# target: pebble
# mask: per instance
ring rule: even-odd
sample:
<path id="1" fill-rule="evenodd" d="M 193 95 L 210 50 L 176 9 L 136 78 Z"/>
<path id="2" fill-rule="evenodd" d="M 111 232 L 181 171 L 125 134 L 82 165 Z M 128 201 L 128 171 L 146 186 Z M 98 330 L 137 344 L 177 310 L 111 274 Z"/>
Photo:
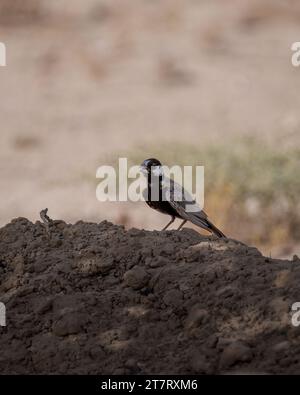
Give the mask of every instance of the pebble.
<path id="1" fill-rule="evenodd" d="M 238 362 L 246 362 L 251 360 L 252 356 L 252 352 L 250 348 L 242 342 L 240 341 L 236 341 L 231 343 L 226 347 L 225 347 L 221 355 L 220 360 L 220 368 L 224 369 L 229 367 L 233 365 Z"/>
<path id="2" fill-rule="evenodd" d="M 185 323 L 185 327 L 188 329 L 196 328 L 208 321 L 209 315 L 207 310 L 196 307 L 197 308 L 192 308 L 187 318 Z"/>
<path id="3" fill-rule="evenodd" d="M 124 277 L 124 281 L 127 286 L 135 290 L 141 289 L 142 288 L 147 285 L 148 282 L 150 277 L 148 273 L 145 270 L 145 269 L 139 266 L 134 266 L 134 267 L 126 272 L 125 271 Z"/>

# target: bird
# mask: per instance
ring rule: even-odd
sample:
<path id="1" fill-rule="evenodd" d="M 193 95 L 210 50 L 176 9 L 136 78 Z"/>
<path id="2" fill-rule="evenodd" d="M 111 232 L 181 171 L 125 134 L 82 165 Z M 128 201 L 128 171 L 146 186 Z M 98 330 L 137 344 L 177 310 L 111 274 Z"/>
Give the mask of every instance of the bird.
<path id="1" fill-rule="evenodd" d="M 140 170 L 143 175 L 147 177 L 147 186 L 143 191 L 143 198 L 150 208 L 154 209 L 164 214 L 168 215 L 172 218 L 162 230 L 163 232 L 165 230 L 178 218 L 183 220 L 177 230 L 180 230 L 188 220 L 189 221 L 199 227 L 206 230 L 220 238 L 226 238 L 225 234 L 218 229 L 208 218 L 207 214 L 203 211 L 197 203 L 184 188 L 173 180 L 168 178 L 164 174 L 162 164 L 158 159 L 152 158 L 144 160 L 140 166 Z M 187 211 L 187 205 L 193 204 L 193 211 Z M 155 198 L 152 196 L 156 194 Z"/>

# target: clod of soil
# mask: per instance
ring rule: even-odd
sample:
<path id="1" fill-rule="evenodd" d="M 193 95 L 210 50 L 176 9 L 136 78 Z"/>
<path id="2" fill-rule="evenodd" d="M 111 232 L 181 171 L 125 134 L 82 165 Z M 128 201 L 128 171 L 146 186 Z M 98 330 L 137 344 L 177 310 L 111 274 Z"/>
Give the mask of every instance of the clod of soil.
<path id="1" fill-rule="evenodd" d="M 134 229 L 128 230 L 104 221 L 99 224 L 79 222 L 73 225 L 60 221 L 53 221 L 47 226 L 40 222 L 32 223 L 24 218 L 17 218 L 0 230 L 0 301 L 5 304 L 7 325 L 0 328 L 0 373 L 25 374 L 39 373 L 78 374 L 207 374 L 232 372 L 285 373 L 300 373 L 300 327 L 293 326 L 291 320 L 291 305 L 300 300 L 300 260 L 296 257 L 291 261 L 266 258 L 256 249 L 235 241 L 202 236 L 192 230 L 153 232 Z"/>

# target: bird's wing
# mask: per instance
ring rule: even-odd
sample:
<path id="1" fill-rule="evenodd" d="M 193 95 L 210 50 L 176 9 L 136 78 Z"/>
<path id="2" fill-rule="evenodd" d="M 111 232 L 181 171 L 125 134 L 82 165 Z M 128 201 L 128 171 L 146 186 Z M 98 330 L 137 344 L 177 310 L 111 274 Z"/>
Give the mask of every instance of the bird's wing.
<path id="1" fill-rule="evenodd" d="M 207 216 L 204 211 L 203 211 L 195 200 L 181 185 L 177 183 L 173 180 L 166 177 L 165 176 L 163 186 L 163 195 L 167 201 L 169 201 L 172 206 L 178 213 L 181 217 L 193 222 L 190 216 L 196 216 L 200 219 L 206 220 Z M 192 206 L 192 210 L 187 210 L 187 206 Z"/>
<path id="2" fill-rule="evenodd" d="M 182 186 L 172 180 L 167 180 L 166 184 L 163 188 L 163 195 L 165 199 L 169 201 L 170 205 L 172 206 L 182 219 L 185 219 L 202 228 L 208 231 L 213 233 L 219 237 L 226 237 L 218 228 L 209 221 L 206 214 L 200 207 L 197 203 L 186 190 L 184 190 Z M 192 205 L 193 209 L 187 211 L 187 205 Z"/>

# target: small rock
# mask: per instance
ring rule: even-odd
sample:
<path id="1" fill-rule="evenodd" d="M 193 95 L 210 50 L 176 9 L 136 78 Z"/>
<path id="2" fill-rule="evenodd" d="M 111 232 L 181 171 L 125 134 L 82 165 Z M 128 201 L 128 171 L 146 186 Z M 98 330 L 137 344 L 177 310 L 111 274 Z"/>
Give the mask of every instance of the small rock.
<path id="1" fill-rule="evenodd" d="M 98 262 L 97 267 L 98 273 L 105 274 L 106 274 L 114 267 L 114 263 L 112 259 L 107 259 L 109 260 L 104 260 L 100 262 Z"/>
<path id="2" fill-rule="evenodd" d="M 64 315 L 61 318 L 53 324 L 53 333 L 58 336 L 65 336 L 78 333 L 82 330 L 88 319 L 87 315 L 86 315 L 82 313 L 68 313 Z"/>
<path id="3" fill-rule="evenodd" d="M 84 257 L 79 260 L 77 264 L 77 266 L 80 272 L 85 274 L 87 275 L 106 274 L 114 267 L 114 263 L 113 259 L 103 259 L 93 256 L 89 257 Z"/>
<path id="4" fill-rule="evenodd" d="M 153 268 L 164 266 L 167 265 L 169 261 L 165 258 L 161 256 L 156 259 L 151 259 L 149 265 L 152 269 Z"/>
<path id="5" fill-rule="evenodd" d="M 35 309 L 35 312 L 38 314 L 44 314 L 51 309 L 52 309 L 53 302 L 52 298 L 48 299 L 42 299 L 38 304 Z"/>
<path id="6" fill-rule="evenodd" d="M 273 346 L 273 350 L 276 352 L 282 352 L 288 349 L 289 349 L 290 345 L 290 342 L 288 341 L 283 341 L 278 343 Z"/>
<path id="7" fill-rule="evenodd" d="M 147 285 L 148 282 L 150 277 L 148 273 L 145 270 L 145 269 L 139 266 L 134 266 L 134 267 L 126 272 L 125 271 L 124 277 L 124 281 L 127 286 L 136 290 L 140 289 Z"/>
<path id="8" fill-rule="evenodd" d="M 191 288 L 188 282 L 181 282 L 180 284 L 179 282 L 179 287 L 180 291 L 184 292 L 189 290 Z"/>
<path id="9" fill-rule="evenodd" d="M 237 341 L 228 345 L 223 351 L 221 355 L 220 362 L 220 367 L 224 369 L 229 367 L 233 365 L 238 362 L 246 362 L 251 360 L 252 356 L 252 352 L 250 348 L 242 342 L 238 341 Z"/>
<path id="10" fill-rule="evenodd" d="M 198 327 L 206 322 L 207 322 L 209 315 L 207 310 L 199 308 L 200 307 L 195 307 L 193 308 L 192 308 L 186 320 L 185 325 L 187 329 L 197 328 Z"/>
<path id="11" fill-rule="evenodd" d="M 235 291 L 233 287 L 229 285 L 222 288 L 217 291 L 216 294 L 217 297 L 228 298 L 232 297 L 234 295 Z"/>

